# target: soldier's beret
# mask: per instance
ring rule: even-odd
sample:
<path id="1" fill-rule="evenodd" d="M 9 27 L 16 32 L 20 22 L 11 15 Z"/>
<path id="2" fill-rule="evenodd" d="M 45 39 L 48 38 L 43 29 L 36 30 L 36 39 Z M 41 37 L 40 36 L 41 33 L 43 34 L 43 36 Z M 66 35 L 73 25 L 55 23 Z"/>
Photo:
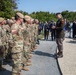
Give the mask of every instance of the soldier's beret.
<path id="1" fill-rule="evenodd" d="M 24 15 L 22 13 L 18 12 L 15 14 L 17 15 L 21 18 L 24 18 Z"/>
<path id="2" fill-rule="evenodd" d="M 0 18 L 0 22 L 3 22 L 5 19 L 1 17 Z"/>

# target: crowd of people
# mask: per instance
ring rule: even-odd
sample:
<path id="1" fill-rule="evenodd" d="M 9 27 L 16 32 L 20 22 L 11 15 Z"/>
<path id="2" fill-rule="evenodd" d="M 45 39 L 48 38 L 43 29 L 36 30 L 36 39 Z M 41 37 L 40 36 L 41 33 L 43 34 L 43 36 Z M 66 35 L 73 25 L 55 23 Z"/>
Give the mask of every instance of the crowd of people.
<path id="1" fill-rule="evenodd" d="M 44 39 L 47 40 L 48 40 L 49 35 L 51 35 L 51 39 L 52 41 L 55 40 L 56 36 L 56 30 L 52 28 L 52 26 L 56 26 L 56 23 L 54 20 L 47 22 L 39 22 L 39 36 L 41 32 L 44 32 Z M 75 37 L 76 39 L 76 20 L 73 22 L 68 21 L 65 19 L 64 18 L 65 24 L 64 28 L 65 34 L 66 34 L 68 35 L 64 37 L 72 38 L 74 39 Z"/>
<path id="2" fill-rule="evenodd" d="M 28 70 L 30 69 L 28 68 L 27 67 L 27 66 L 31 66 L 32 64 L 31 65 L 31 60 L 30 60 L 32 56 L 31 53 L 33 50 L 37 48 L 36 42 L 37 44 L 38 30 L 38 21 L 37 19 L 33 19 L 33 18 L 27 15 L 24 16 L 22 13 L 18 12 L 17 12 L 15 16 L 16 17 L 13 17 L 10 19 L 5 20 L 4 18 L 0 17 L 0 71 L 2 71 L 6 70 L 3 65 L 3 62 L 12 62 L 12 75 L 21 75 L 21 70 L 29 71 Z"/>
<path id="3" fill-rule="evenodd" d="M 27 15 L 24 16 L 22 13 L 18 12 L 15 15 L 15 17 L 13 17 L 10 19 L 5 20 L 4 18 L 0 17 L 0 71 L 4 71 L 6 69 L 3 66 L 3 62 L 5 61 L 7 62 L 11 60 L 12 64 L 12 75 L 21 75 L 21 70 L 29 71 L 28 70 L 30 69 L 26 67 L 32 65 L 30 60 L 32 56 L 31 52 L 37 48 L 37 45 L 35 44 L 39 43 L 38 36 L 39 35 L 40 35 L 43 30 L 44 34 L 44 39 L 47 40 L 48 40 L 48 37 L 50 33 L 51 35 L 51 41 L 56 40 L 57 45 L 58 49 L 57 56 L 59 57 L 63 57 L 63 42 L 65 37 L 65 33 L 67 30 L 70 34 L 71 29 L 73 29 L 73 38 L 75 38 L 76 32 L 76 22 L 75 20 L 72 26 L 70 23 L 71 22 L 68 22 L 61 17 L 63 16 L 59 13 L 56 14 L 56 16 L 58 20 L 56 23 L 54 20 L 48 22 L 42 23 L 44 22 L 39 22 L 38 19 L 34 19 L 31 17 Z"/>

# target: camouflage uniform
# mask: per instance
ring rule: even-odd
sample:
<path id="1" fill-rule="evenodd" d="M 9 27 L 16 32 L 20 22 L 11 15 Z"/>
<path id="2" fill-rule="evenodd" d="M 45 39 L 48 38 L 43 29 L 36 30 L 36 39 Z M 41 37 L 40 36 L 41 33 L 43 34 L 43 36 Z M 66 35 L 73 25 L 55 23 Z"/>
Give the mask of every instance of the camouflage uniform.
<path id="1" fill-rule="evenodd" d="M 15 30 L 13 29 L 17 30 L 17 33 L 15 34 L 13 34 L 13 47 L 11 51 L 12 55 L 13 64 L 12 68 L 12 72 L 15 73 L 12 75 L 20 73 L 22 68 L 22 61 L 21 57 L 22 59 L 23 46 L 23 37 L 21 29 L 21 25 L 19 25 L 15 23 L 16 24 L 12 25 L 11 30 Z"/>
<path id="2" fill-rule="evenodd" d="M 24 49 L 26 53 L 26 58 L 29 59 L 30 50 L 31 46 L 30 48 L 31 45 L 30 40 L 31 42 L 31 37 L 29 31 L 30 28 L 29 28 L 28 24 L 24 24 L 26 25 L 26 29 L 24 33 L 25 34 L 24 37 Z"/>
<path id="3" fill-rule="evenodd" d="M 6 30 L 6 36 L 5 34 L 6 40 L 6 62 L 7 60 L 8 55 L 12 55 L 10 53 L 11 49 L 10 51 L 11 48 L 9 48 L 11 44 L 9 43 L 12 42 L 8 40 L 11 39 L 10 36 L 11 32 L 9 31 L 11 31 L 9 25 L 4 25 L 4 29 Z"/>
<path id="4" fill-rule="evenodd" d="M 38 24 L 36 24 L 36 35 L 35 33 L 36 37 L 36 42 L 38 38 Z"/>
<path id="5" fill-rule="evenodd" d="M 36 24 L 34 24 L 35 28 L 34 35 L 35 35 L 34 40 L 34 46 L 36 46 L 37 39 L 38 33 L 38 25 Z"/>
<path id="6" fill-rule="evenodd" d="M 2 70 L 3 60 L 5 57 L 5 51 L 6 39 L 6 31 L 3 27 L 3 25 L 0 25 L 0 70 Z M 1 19 L 1 18 L 0 17 L 0 19 Z"/>
<path id="7" fill-rule="evenodd" d="M 38 23 L 39 23 L 38 19 L 35 19 L 36 31 L 35 35 L 36 33 L 36 43 L 39 44 L 38 32 Z"/>
<path id="8" fill-rule="evenodd" d="M 36 40 L 35 42 L 36 34 L 36 26 L 37 25 L 33 24 L 34 28 L 34 48 L 36 44 L 35 45 Z"/>
<path id="9" fill-rule="evenodd" d="M 28 23 L 28 28 L 30 39 L 30 50 L 33 49 L 33 37 L 32 39 L 33 33 L 33 26 L 29 24 Z"/>
<path id="10" fill-rule="evenodd" d="M 27 61 L 27 56 L 28 58 L 27 53 L 27 49 L 25 49 L 29 47 L 26 46 L 26 43 L 27 33 L 28 35 L 27 30 L 25 23 L 22 24 L 22 25 L 24 29 L 23 34 L 22 32 L 24 41 L 23 44 L 23 52 L 22 56 L 23 66 L 25 66 Z"/>
<path id="11" fill-rule="evenodd" d="M 32 24 L 32 28 L 33 26 L 32 31 L 33 31 L 32 34 L 32 44 L 34 50 L 35 47 L 35 36 L 36 38 L 35 33 L 35 24 Z"/>

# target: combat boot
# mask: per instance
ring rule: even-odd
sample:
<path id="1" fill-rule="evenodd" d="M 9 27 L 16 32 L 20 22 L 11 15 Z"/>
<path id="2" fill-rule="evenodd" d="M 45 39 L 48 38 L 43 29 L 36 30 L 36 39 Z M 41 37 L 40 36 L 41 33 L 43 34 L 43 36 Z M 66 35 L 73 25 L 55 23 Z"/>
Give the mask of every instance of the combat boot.
<path id="1" fill-rule="evenodd" d="M 26 71 L 30 71 L 29 70 L 25 65 L 22 69 L 22 70 Z"/>
<path id="2" fill-rule="evenodd" d="M 31 63 L 31 60 L 28 59 L 27 62 L 30 63 Z"/>
<path id="3" fill-rule="evenodd" d="M 38 46 L 36 45 L 34 48 L 34 50 L 37 49 Z"/>
<path id="4" fill-rule="evenodd" d="M 21 73 L 16 74 L 19 75 L 21 75 Z"/>
<path id="5" fill-rule="evenodd" d="M 32 58 L 32 54 L 29 54 L 29 57 Z"/>
<path id="6" fill-rule="evenodd" d="M 32 57 L 31 53 L 30 55 L 29 53 L 28 59 L 31 59 Z"/>
<path id="7" fill-rule="evenodd" d="M 19 73 L 12 73 L 12 75 L 22 75 Z"/>
<path id="8" fill-rule="evenodd" d="M 57 55 L 58 58 L 62 58 L 63 56 L 63 52 L 59 52 Z"/>
<path id="9" fill-rule="evenodd" d="M 31 63 L 27 63 L 26 66 L 32 66 L 32 64 Z"/>
<path id="10" fill-rule="evenodd" d="M 0 67 L 0 71 L 5 71 L 6 70 L 1 64 Z"/>

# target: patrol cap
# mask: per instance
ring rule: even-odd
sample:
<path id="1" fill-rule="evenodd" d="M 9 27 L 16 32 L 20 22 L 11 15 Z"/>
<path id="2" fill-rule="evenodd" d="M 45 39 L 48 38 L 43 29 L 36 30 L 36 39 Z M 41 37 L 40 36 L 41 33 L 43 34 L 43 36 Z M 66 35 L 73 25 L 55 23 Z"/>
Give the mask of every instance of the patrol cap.
<path id="1" fill-rule="evenodd" d="M 5 19 L 1 17 L 0 18 L 0 23 L 4 21 Z"/>
<path id="2" fill-rule="evenodd" d="M 15 20 L 15 17 L 10 18 L 13 20 Z"/>
<path id="3" fill-rule="evenodd" d="M 6 20 L 4 19 L 5 24 L 6 22 Z"/>
<path id="4" fill-rule="evenodd" d="M 40 21 L 37 19 L 34 20 L 36 24 L 37 23 Z"/>
<path id="5" fill-rule="evenodd" d="M 33 17 L 32 19 L 31 17 L 31 21 L 34 21 Z"/>
<path id="6" fill-rule="evenodd" d="M 14 22 L 14 21 L 10 19 L 9 22 L 9 23 L 13 24 Z"/>
<path id="7" fill-rule="evenodd" d="M 38 19 L 35 19 L 35 21 L 38 21 Z"/>
<path id="8" fill-rule="evenodd" d="M 21 18 L 24 18 L 23 14 L 19 12 L 17 12 L 16 15 L 17 15 Z"/>
<path id="9" fill-rule="evenodd" d="M 27 21 L 31 20 L 31 17 L 27 15 L 25 15 L 24 19 Z"/>

